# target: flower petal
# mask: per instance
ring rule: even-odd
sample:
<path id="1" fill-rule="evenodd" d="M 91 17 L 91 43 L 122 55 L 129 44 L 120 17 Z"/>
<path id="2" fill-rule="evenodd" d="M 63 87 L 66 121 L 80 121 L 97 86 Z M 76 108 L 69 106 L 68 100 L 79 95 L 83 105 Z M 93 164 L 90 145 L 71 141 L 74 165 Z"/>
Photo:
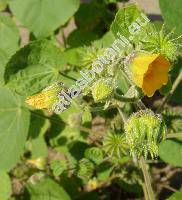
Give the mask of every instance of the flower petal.
<path id="1" fill-rule="evenodd" d="M 162 56 L 160 55 L 154 62 L 150 64 L 148 71 L 146 72 L 144 76 L 142 89 L 144 93 L 145 94 L 149 97 L 153 96 L 156 90 L 160 89 L 163 85 L 167 84 L 168 80 L 168 73 L 170 65 L 169 61 Z"/>
<path id="2" fill-rule="evenodd" d="M 132 66 L 131 68 L 133 76 L 133 79 L 136 85 L 140 87 L 142 87 L 144 75 L 147 71 L 149 67 L 149 65 L 160 55 L 158 54 L 154 54 L 150 55 L 146 54 L 144 55 L 140 55 L 134 58 L 132 62 Z"/>

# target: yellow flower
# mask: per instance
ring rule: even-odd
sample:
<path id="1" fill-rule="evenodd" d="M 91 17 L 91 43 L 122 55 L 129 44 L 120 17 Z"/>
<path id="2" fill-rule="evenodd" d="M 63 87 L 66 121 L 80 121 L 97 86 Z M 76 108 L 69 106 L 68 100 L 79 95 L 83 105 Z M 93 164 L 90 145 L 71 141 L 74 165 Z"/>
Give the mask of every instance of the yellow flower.
<path id="1" fill-rule="evenodd" d="M 32 106 L 37 109 L 51 109 L 52 104 L 58 101 L 60 99 L 57 96 L 58 93 L 61 89 L 61 85 L 60 87 L 59 83 L 55 83 L 53 84 L 52 85 L 47 87 L 39 93 L 29 97 L 26 99 L 26 103 Z"/>
<path id="2" fill-rule="evenodd" d="M 86 187 L 87 191 L 91 191 L 97 189 L 98 185 L 98 182 L 96 178 L 92 178 L 94 179 L 90 179 L 87 184 Z"/>
<path id="3" fill-rule="evenodd" d="M 160 89 L 162 86 L 167 84 L 168 80 L 168 72 L 170 67 L 170 63 L 169 62 L 163 55 L 159 54 L 143 54 L 137 56 L 132 60 L 131 64 L 132 78 L 135 83 L 138 87 L 142 88 L 143 93 L 149 97 L 153 96 L 156 90 Z"/>

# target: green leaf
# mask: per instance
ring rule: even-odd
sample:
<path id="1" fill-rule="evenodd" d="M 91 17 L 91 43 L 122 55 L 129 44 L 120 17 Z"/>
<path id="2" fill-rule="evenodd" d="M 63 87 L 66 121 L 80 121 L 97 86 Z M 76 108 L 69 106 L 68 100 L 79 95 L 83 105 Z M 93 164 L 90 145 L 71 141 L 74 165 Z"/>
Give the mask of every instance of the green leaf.
<path id="1" fill-rule="evenodd" d="M 93 45 L 99 48 L 104 47 L 108 47 L 112 45 L 115 39 L 114 34 L 113 35 L 112 31 L 107 32 L 104 36 L 103 34 L 103 37 L 93 42 Z"/>
<path id="2" fill-rule="evenodd" d="M 48 153 L 47 149 L 47 145 L 43 136 L 40 136 L 38 137 L 33 140 L 32 141 L 32 147 L 31 151 L 32 157 L 31 155 L 32 159 L 43 157 L 46 157 Z"/>
<path id="3" fill-rule="evenodd" d="M 5 54 L 9 56 L 10 55 L 14 53 L 17 50 L 19 41 L 20 38 L 18 29 L 16 25 L 10 17 L 1 13 L 0 14 L 0 49 L 4 51 Z"/>
<path id="4" fill-rule="evenodd" d="M 118 90 L 123 94 L 127 93 L 128 89 L 129 91 L 130 86 L 127 79 L 125 77 L 123 72 L 122 71 L 118 71 L 117 86 L 118 86 L 117 89 Z"/>
<path id="5" fill-rule="evenodd" d="M 51 179 L 49 178 L 44 178 L 46 179 L 41 179 L 39 183 L 33 184 L 29 183 L 27 186 L 28 191 L 30 194 L 30 200 L 37 200 L 41 199 L 48 200 L 71 200 L 71 199 L 64 189 L 57 183 Z"/>
<path id="6" fill-rule="evenodd" d="M 182 190 L 178 190 L 180 191 L 176 192 L 167 199 L 168 200 L 178 200 L 182 199 Z"/>
<path id="7" fill-rule="evenodd" d="M 82 124 L 90 124 L 92 120 L 92 115 L 90 111 L 84 111 L 82 115 Z"/>
<path id="8" fill-rule="evenodd" d="M 98 37 L 96 34 L 95 34 L 91 32 L 81 30 L 77 29 L 75 30 L 71 33 L 67 39 L 67 43 L 71 46 L 70 47 L 74 48 L 72 47 L 77 47 L 87 45 L 91 45 L 91 42 L 99 38 Z"/>
<path id="9" fill-rule="evenodd" d="M 111 30 L 115 36 L 116 38 L 118 32 L 123 36 L 128 37 L 126 36 L 130 36 L 129 27 L 133 22 L 135 22 L 138 17 L 140 17 L 141 12 L 137 7 L 136 5 L 130 5 L 132 6 L 125 7 L 121 9 L 119 9 L 116 15 L 114 20 L 111 25 Z"/>
<path id="10" fill-rule="evenodd" d="M 175 0 L 175 2 L 170 1 L 166 0 L 159 0 L 160 10 L 161 8 L 162 15 L 167 26 L 171 29 L 176 28 L 176 30 L 175 32 L 179 35 L 181 35 L 182 33 L 182 26 L 181 22 L 182 14 L 181 10 L 178 8 L 181 8 L 182 6 L 182 1 L 180 0 Z"/>
<path id="11" fill-rule="evenodd" d="M 84 142 L 77 140 L 73 140 L 71 146 L 70 144 L 71 148 L 70 146 L 69 151 L 72 157 L 78 161 L 84 157 L 84 151 L 88 148 L 88 144 L 85 142 Z"/>
<path id="12" fill-rule="evenodd" d="M 140 44 L 143 39 L 144 41 L 144 38 L 148 40 L 146 37 L 152 33 L 149 33 L 154 31 L 154 27 L 153 24 L 149 23 L 149 20 L 145 14 L 135 5 L 131 5 L 123 8 L 119 10 L 118 11 L 113 22 L 112 22 L 110 30 L 112 31 L 115 37 L 115 38 L 119 39 L 121 35 L 122 36 L 123 36 L 128 40 L 129 44 L 134 44 L 135 46 L 139 46 L 140 49 Z M 124 49 L 129 52 L 130 50 L 131 52 L 131 45 L 126 45 L 128 46 L 123 47 L 123 51 Z M 120 34 L 119 36 L 117 35 Z"/>
<path id="13" fill-rule="evenodd" d="M 69 65 L 78 66 L 82 66 L 83 62 L 82 64 L 82 57 L 83 53 L 85 50 L 85 48 L 81 47 L 76 47 L 78 48 L 74 48 L 68 49 L 64 52 L 66 60 L 67 60 L 67 63 L 71 64 Z"/>
<path id="14" fill-rule="evenodd" d="M 16 164 L 19 159 L 20 156 L 23 152 L 24 145 L 27 137 L 29 125 L 29 112 L 25 107 L 24 109 L 23 104 L 20 97 L 9 89 L 4 88 L 0 88 L 0 92 L 1 96 L 0 101 L 0 159 L 1 161 L 0 170 L 6 170 L 6 171 L 10 169 Z"/>
<path id="15" fill-rule="evenodd" d="M 104 181 L 108 179 L 113 169 L 114 168 L 110 165 L 112 164 L 107 163 L 103 163 L 99 165 L 99 167 L 98 165 L 96 170 L 97 172 L 97 176 L 99 180 Z"/>
<path id="16" fill-rule="evenodd" d="M 12 190 L 11 187 L 11 182 L 10 178 L 8 174 L 4 172 L 1 172 L 0 175 L 0 199 L 3 200 L 8 200 L 11 195 Z"/>
<path id="17" fill-rule="evenodd" d="M 38 92 L 46 87 L 50 84 L 58 80 L 62 80 L 62 76 L 58 74 L 60 69 L 61 71 L 66 62 L 64 58 L 63 54 L 60 49 L 53 45 L 51 41 L 45 40 L 39 40 L 41 41 L 36 41 L 29 44 L 18 51 L 10 60 L 6 65 L 5 74 L 5 83 L 10 87 L 15 88 L 17 92 L 21 93 L 23 95 L 31 95 Z"/>
<path id="18" fill-rule="evenodd" d="M 167 163 L 172 164 L 170 165 L 181 167 L 182 165 L 182 158 L 181 160 L 182 154 L 182 141 L 180 140 L 174 139 L 176 140 L 166 140 L 161 143 L 159 147 L 159 154 L 160 158 L 166 162 Z"/>
<path id="19" fill-rule="evenodd" d="M 8 60 L 8 57 L 4 51 L 0 49 L 0 85 L 3 85 L 4 83 L 4 75 L 5 65 Z"/>
<path id="20" fill-rule="evenodd" d="M 81 4 L 79 9 L 77 13 L 75 15 L 75 20 L 77 27 L 82 29 L 83 30 L 91 30 L 95 28 L 100 22 L 106 12 L 105 11 L 105 7 L 101 6 L 97 3 L 93 2 L 89 3 L 85 3 Z M 102 24 L 103 26 L 103 23 Z"/>
<path id="21" fill-rule="evenodd" d="M 92 148 L 85 149 L 87 150 L 84 152 L 85 157 L 88 159 L 92 160 L 94 163 L 99 164 L 103 161 L 103 154 L 102 150 L 96 147 L 92 147 Z"/>
<path id="22" fill-rule="evenodd" d="M 39 0 L 14 0 L 9 3 L 10 7 L 10 8 L 13 13 L 21 23 L 27 27 L 31 32 L 33 32 L 36 37 L 46 37 L 50 35 L 55 30 L 66 23 L 74 14 L 77 10 L 79 6 L 79 0 L 50 0 L 43 0 L 45 1 Z"/>
<path id="23" fill-rule="evenodd" d="M 31 158 L 33 159 L 42 157 L 46 157 L 48 152 L 47 151 L 47 147 L 46 142 L 44 136 L 45 133 L 49 127 L 50 124 L 49 121 L 39 116 L 38 114 L 44 115 L 44 113 L 40 111 L 37 111 L 37 116 L 36 114 L 32 114 L 31 117 L 29 132 L 29 134 L 31 145 L 31 154 L 32 154 Z"/>

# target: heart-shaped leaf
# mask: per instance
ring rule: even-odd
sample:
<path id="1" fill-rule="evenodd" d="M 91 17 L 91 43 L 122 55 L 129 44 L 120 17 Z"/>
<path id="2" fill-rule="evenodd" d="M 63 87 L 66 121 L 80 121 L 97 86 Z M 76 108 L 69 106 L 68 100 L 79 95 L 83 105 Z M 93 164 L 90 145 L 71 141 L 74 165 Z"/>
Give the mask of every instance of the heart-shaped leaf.
<path id="1" fill-rule="evenodd" d="M 33 42 L 19 50 L 10 60 L 6 65 L 5 74 L 5 83 L 10 87 L 15 88 L 17 92 L 23 95 L 31 95 L 38 92 L 46 87 L 50 84 L 58 80 L 62 80 L 61 76 L 58 71 L 62 69 L 66 62 L 63 54 L 60 49 L 53 45 L 50 41 L 46 40 L 37 41 Z"/>
<path id="2" fill-rule="evenodd" d="M 23 151 L 23 148 L 27 137 L 29 125 L 29 112 L 25 107 L 24 109 L 23 104 L 21 98 L 16 94 L 9 89 L 5 88 L 0 88 L 0 96 L 1 94 L 0 103 L 0 170 L 9 170 L 15 165 Z"/>
<path id="3" fill-rule="evenodd" d="M 62 25 L 64 25 L 74 14 L 77 10 L 79 6 L 79 0 L 26 0 L 14 0 L 10 2 L 10 8 L 13 13 L 21 23 L 27 27 L 31 32 L 33 32 L 36 37 L 46 37 L 50 35 L 51 33 Z"/>

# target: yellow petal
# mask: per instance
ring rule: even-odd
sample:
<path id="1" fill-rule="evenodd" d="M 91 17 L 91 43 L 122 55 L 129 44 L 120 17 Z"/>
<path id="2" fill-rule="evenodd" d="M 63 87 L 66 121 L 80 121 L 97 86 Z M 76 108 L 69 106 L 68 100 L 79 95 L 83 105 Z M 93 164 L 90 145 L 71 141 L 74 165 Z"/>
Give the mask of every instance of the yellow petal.
<path id="1" fill-rule="evenodd" d="M 154 62 L 150 64 L 148 71 L 146 72 L 144 76 L 142 89 L 145 95 L 146 95 L 149 97 L 153 96 L 156 90 L 160 89 L 163 85 L 167 84 L 168 80 L 168 73 L 170 65 L 169 61 L 162 56 L 160 55 Z"/>
<path id="2" fill-rule="evenodd" d="M 149 67 L 149 65 L 160 55 L 158 54 L 150 54 L 152 55 L 146 54 L 142 54 L 144 55 L 139 55 L 132 60 L 131 67 L 132 72 L 133 76 L 133 80 L 137 86 L 142 87 L 144 75 L 147 71 Z"/>
<path id="3" fill-rule="evenodd" d="M 132 62 L 132 70 L 134 74 L 138 75 L 142 75 L 147 72 L 149 65 L 160 55 L 158 54 L 151 54 L 153 55 L 143 54 L 145 55 L 140 55 L 134 58 Z"/>
<path id="4" fill-rule="evenodd" d="M 45 94 L 43 93 L 39 93 L 37 94 L 32 96 L 26 99 L 26 103 L 36 108 L 37 109 L 41 109 L 46 108 L 45 99 Z"/>

